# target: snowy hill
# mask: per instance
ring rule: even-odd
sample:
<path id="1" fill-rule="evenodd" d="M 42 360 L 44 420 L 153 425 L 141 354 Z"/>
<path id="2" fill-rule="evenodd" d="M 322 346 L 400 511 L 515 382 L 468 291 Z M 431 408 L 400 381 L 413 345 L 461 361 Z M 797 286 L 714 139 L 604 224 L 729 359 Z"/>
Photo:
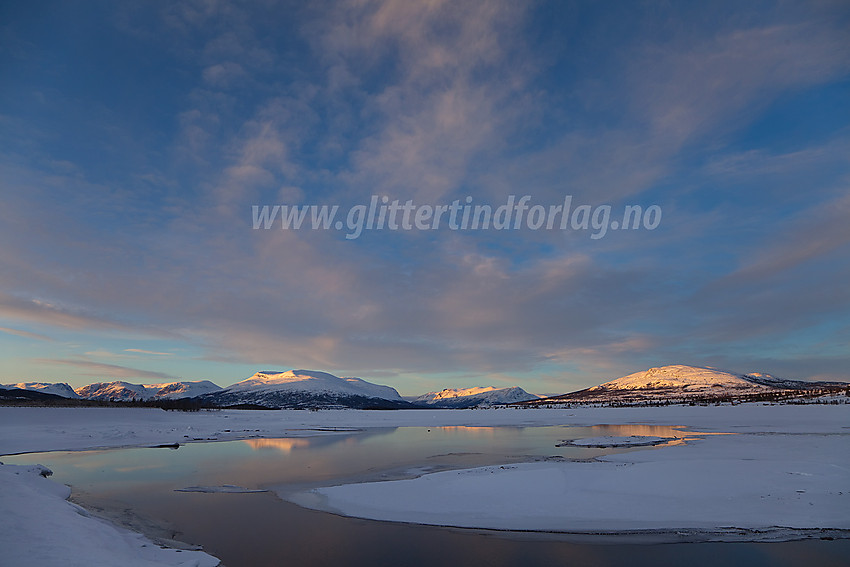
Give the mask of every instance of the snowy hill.
<path id="1" fill-rule="evenodd" d="M 155 399 L 177 399 L 197 397 L 201 395 L 220 391 L 222 388 L 210 381 L 206 380 L 200 381 L 185 381 L 161 384 L 149 385 L 145 387 L 156 391 L 153 397 Z"/>
<path id="2" fill-rule="evenodd" d="M 305 370 L 291 370 L 286 372 L 270 371 L 262 371 L 245 380 L 218 392 L 201 396 L 203 402 L 224 406 L 248 404 L 279 408 L 326 407 L 352 407 L 356 408 L 373 407 L 409 407 L 394 388 L 371 383 L 358 378 L 341 378 L 325 372 Z"/>
<path id="3" fill-rule="evenodd" d="M 66 383 L 52 383 L 30 382 L 24 382 L 20 383 L 4 385 L 0 385 L 0 388 L 10 389 L 15 388 L 23 390 L 27 390 L 56 395 L 67 398 L 75 399 L 79 398 L 78 394 Z"/>
<path id="4" fill-rule="evenodd" d="M 431 392 L 408 400 L 415 404 L 449 408 L 460 408 L 483 407 L 538 399 L 540 396 L 533 395 L 518 387 L 498 388 L 492 387 L 476 387 L 461 389 L 447 389 L 437 392 Z"/>
<path id="5" fill-rule="evenodd" d="M 676 365 L 657 368 L 652 368 L 646 371 L 634 373 L 589 389 L 593 391 L 675 389 L 696 393 L 715 393 L 720 394 L 732 391 L 740 391 L 757 392 L 769 390 L 771 386 L 766 385 L 747 380 L 745 376 L 712 368 Z"/>
<path id="6" fill-rule="evenodd" d="M 848 384 L 840 382 L 810 382 L 781 379 L 768 374 L 759 373 L 739 374 L 714 368 L 679 365 L 670 365 L 635 373 L 586 389 L 529 403 L 535 405 L 555 403 L 596 403 L 631 404 L 663 402 L 678 403 L 693 401 L 780 399 L 818 395 L 848 388 Z"/>
<path id="7" fill-rule="evenodd" d="M 221 388 L 208 380 L 142 385 L 119 381 L 104 383 L 95 383 L 76 389 L 75 393 L 81 398 L 97 400 L 124 401 L 142 401 L 160 399 L 175 399 L 190 398 L 222 390 Z"/>

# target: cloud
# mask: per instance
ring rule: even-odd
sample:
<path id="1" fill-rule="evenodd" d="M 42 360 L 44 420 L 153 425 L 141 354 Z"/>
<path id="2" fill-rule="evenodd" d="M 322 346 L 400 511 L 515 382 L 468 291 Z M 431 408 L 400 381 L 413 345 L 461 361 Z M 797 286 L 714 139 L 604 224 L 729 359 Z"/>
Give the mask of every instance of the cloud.
<path id="1" fill-rule="evenodd" d="M 68 366 L 84 370 L 84 372 L 78 372 L 77 375 L 102 378 L 132 378 L 178 380 L 178 378 L 167 373 L 150 371 L 123 366 L 97 362 L 81 359 L 62 359 L 41 358 L 32 360 L 37 364 L 45 364 L 61 366 Z"/>
<path id="2" fill-rule="evenodd" d="M 326 21 L 306 29 L 314 35 L 312 43 L 318 59 L 326 63 L 331 96 L 336 88 L 362 99 L 372 123 L 367 135 L 356 139 L 350 168 L 340 178 L 355 190 L 405 194 L 420 201 L 431 202 L 460 187 L 477 157 L 502 143 L 517 112 L 518 95 L 535 71 L 530 64 L 511 66 L 508 62 L 524 53 L 524 46 L 515 39 L 523 18 L 523 7 L 505 2 L 403 2 L 389 1 L 342 5 Z M 366 77 L 375 77 L 374 69 L 390 64 L 393 71 L 366 85 Z M 394 53 L 392 62 L 386 59 L 386 53 Z"/>
<path id="3" fill-rule="evenodd" d="M 237 63 L 229 62 L 215 64 L 207 67 L 203 71 L 203 80 L 211 86 L 222 88 L 227 88 L 246 76 L 245 70 Z"/>
<path id="4" fill-rule="evenodd" d="M 677 147 L 694 136 L 707 134 L 720 128 L 724 131 L 739 127 L 741 121 L 755 116 L 754 109 L 765 105 L 783 91 L 816 85 L 843 75 L 850 69 L 850 45 L 846 40 L 846 33 L 839 25 L 825 26 L 819 21 L 722 30 L 707 37 L 694 37 L 692 31 L 681 30 L 679 37 L 665 44 L 649 43 L 641 50 L 630 70 L 633 91 L 633 111 L 649 120 L 652 133 Z"/>
<path id="5" fill-rule="evenodd" d="M 109 149 L 139 156 L 129 173 L 105 173 L 102 164 L 52 154 L 47 143 L 25 159 L 11 155 L 2 174 L 4 205 L 0 213 L 0 317 L 103 337 L 148 334 L 205 349 L 208 359 L 417 377 L 443 373 L 526 376 L 544 367 L 550 378 L 622 375 L 639 365 L 694 361 L 735 350 L 738 339 L 764 352 L 766 342 L 811 331 L 830 309 L 842 309 L 847 203 L 833 196 L 845 187 L 812 182 L 807 213 L 788 213 L 802 199 L 763 181 L 837 167 L 847 143 L 802 140 L 786 153 L 755 147 L 735 135 L 783 95 L 833 81 L 847 71 L 847 49 L 832 22 L 731 19 L 708 24 L 695 15 L 657 19 L 589 15 L 587 28 L 539 21 L 536 5 L 506 2 L 329 2 L 303 9 L 198 1 L 160 8 L 169 28 L 145 37 L 166 43 L 180 87 L 160 113 L 172 119 L 138 128 L 157 144 Z M 380 193 L 436 204 L 472 194 L 477 202 L 501 203 L 505 194 L 533 194 L 538 202 L 560 203 L 567 192 L 590 204 L 662 198 L 665 221 L 655 233 L 610 233 L 602 242 L 558 232 L 372 232 L 351 243 L 331 231 L 251 231 L 250 204 L 283 202 L 351 204 Z M 146 371 L 54 356 L 89 371 L 121 373 Z M 553 55 L 536 35 L 544 27 L 564 52 Z M 165 356 L 166 352 L 126 349 L 123 354 Z"/>
<path id="6" fill-rule="evenodd" d="M 80 312 L 75 312 L 71 310 L 40 299 L 26 299 L 15 297 L 0 291 L 0 315 L 6 318 L 68 329 L 103 328 L 119 328 L 118 324 L 101 318 Z"/>
<path id="7" fill-rule="evenodd" d="M 0 327 L 0 331 L 5 333 L 36 340 L 52 342 L 56 340 L 51 337 L 44 335 L 30 332 L 22 330 L 5 327 Z"/>
<path id="8" fill-rule="evenodd" d="M 127 352 L 138 353 L 143 354 L 163 356 L 171 356 L 175 353 L 167 352 L 159 352 L 141 349 L 130 348 L 132 349 L 123 349 Z"/>
<path id="9" fill-rule="evenodd" d="M 773 238 L 754 254 L 746 258 L 743 266 L 729 277 L 729 279 L 760 280 L 768 279 L 778 274 L 795 268 L 803 264 L 812 262 L 850 245 L 850 188 L 843 190 L 839 197 L 812 207 L 785 223 L 778 238 Z"/>

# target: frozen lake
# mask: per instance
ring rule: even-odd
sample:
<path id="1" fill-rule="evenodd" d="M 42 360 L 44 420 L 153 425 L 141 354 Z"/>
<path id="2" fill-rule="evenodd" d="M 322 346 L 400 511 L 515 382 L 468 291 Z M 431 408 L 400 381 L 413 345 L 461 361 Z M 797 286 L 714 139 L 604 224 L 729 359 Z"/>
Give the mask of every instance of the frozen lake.
<path id="1" fill-rule="evenodd" d="M 143 448 L 29 454 L 2 458 L 8 464 L 40 462 L 54 471 L 54 480 L 73 486 L 73 500 L 151 535 L 199 544 L 230 567 L 290 564 L 306 566 L 357 566 L 404 565 L 601 565 L 714 564 L 779 565 L 842 565 L 850 551 L 850 541 L 813 540 L 778 543 L 721 543 L 643 544 L 564 540 L 563 536 L 438 528 L 349 518 L 301 508 L 281 499 L 278 495 L 346 482 L 404 478 L 441 470 L 544 460 L 583 459 L 626 451 L 622 449 L 561 446 L 564 441 L 588 437 L 637 435 L 675 438 L 674 443 L 691 434 L 670 425 L 606 425 L 582 427 L 550 426 L 528 427 L 405 427 L 303 431 L 311 436 L 184 444 L 179 449 Z M 187 487 L 219 487 L 227 485 L 266 492 L 238 493 L 182 492 Z M 652 451 L 647 447 L 628 450 Z"/>

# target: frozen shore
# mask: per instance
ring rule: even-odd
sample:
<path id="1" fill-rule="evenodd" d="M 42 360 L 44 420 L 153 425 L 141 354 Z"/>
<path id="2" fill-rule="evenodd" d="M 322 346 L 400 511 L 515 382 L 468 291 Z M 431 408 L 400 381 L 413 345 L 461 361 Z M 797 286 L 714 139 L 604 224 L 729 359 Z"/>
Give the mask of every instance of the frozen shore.
<path id="1" fill-rule="evenodd" d="M 736 541 L 850 536 L 850 437 L 846 433 L 770 434 L 749 431 L 730 435 L 711 435 L 703 439 L 656 450 L 609 455 L 590 462 L 549 462 L 496 466 L 428 474 L 415 479 L 343 485 L 316 489 L 290 498 L 301 505 L 362 518 L 457 527 L 570 533 L 665 532 L 676 535 L 675 540 Z"/>
<path id="2" fill-rule="evenodd" d="M 472 410 L 399 410 L 393 411 L 327 410 L 314 412 L 301 410 L 176 412 L 142 408 L 46 408 L 0 407 L 0 455 L 50 451 L 162 445 L 180 443 L 333 434 L 334 430 L 378 427 L 439 426 L 539 426 L 554 425 L 587 426 L 606 424 L 681 425 L 700 431 L 725 432 L 802 433 L 849 433 L 850 425 L 850 405 L 775 405 L 746 404 L 730 406 L 675 406 L 640 408 L 506 409 Z"/>
<path id="3" fill-rule="evenodd" d="M 371 411 L 221 411 L 190 413 L 130 408 L 0 408 L 0 455 L 46 451 L 156 445 L 258 438 L 315 436 L 372 427 L 517 426 L 624 424 L 679 425 L 706 432 L 733 433 L 737 435 L 710 435 L 688 444 L 609 456 L 594 462 L 543 462 L 435 473 L 410 480 L 322 488 L 295 498 L 302 504 L 364 518 L 483 528 L 581 532 L 668 529 L 726 532 L 731 528 L 744 529 L 743 539 L 757 539 L 755 531 L 776 526 L 798 530 L 824 528 L 850 530 L 850 406 L 792 406 L 740 405 L 699 407 L 454 410 Z M 163 550 L 137 535 L 85 515 L 80 508 L 66 501 L 68 487 L 18 467 L 0 466 L 0 546 L 9 565 L 215 565 L 217 560 L 200 552 Z M 99 538 L 113 542 L 103 546 L 79 544 Z"/>
<path id="4" fill-rule="evenodd" d="M 179 567 L 216 567 L 220 560 L 201 551 L 163 548 L 143 536 L 92 516 L 82 508 L 66 500 L 71 492 L 68 487 L 45 478 L 46 468 L 35 466 L 0 465 L 0 559 L 0 563 L 9 567 L 37 566 L 92 567 L 149 567 L 165 565 Z"/>

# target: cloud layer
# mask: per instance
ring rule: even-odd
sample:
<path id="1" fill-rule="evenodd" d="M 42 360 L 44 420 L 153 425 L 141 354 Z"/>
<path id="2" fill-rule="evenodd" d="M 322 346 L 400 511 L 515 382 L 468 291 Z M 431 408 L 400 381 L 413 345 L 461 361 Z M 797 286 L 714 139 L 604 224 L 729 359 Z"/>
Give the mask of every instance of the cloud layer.
<path id="1" fill-rule="evenodd" d="M 0 33 L 6 80 L 0 149 L 0 329 L 10 342 L 0 353 L 10 361 L 6 382 L 26 378 L 21 372 L 84 382 L 87 376 L 214 379 L 226 384 L 259 367 L 308 367 L 370 378 L 380 376 L 401 390 L 513 382 L 541 392 L 567 391 L 654 365 L 680 363 L 725 365 L 735 370 L 850 379 L 848 369 L 848 145 L 847 79 L 850 74 L 847 13 L 838 6 L 779 3 L 752 8 L 726 4 L 709 18 L 702 7 L 680 5 L 661 16 L 655 8 L 544 3 L 367 1 L 278 6 L 196 1 L 156 5 L 109 6 L 94 15 L 64 6 L 43 20 L 22 9 Z M 556 206 L 568 193 L 584 204 L 661 206 L 664 220 L 655 231 L 612 231 L 597 241 L 578 231 L 374 231 L 349 241 L 336 231 L 251 230 L 251 204 L 368 204 L 372 194 L 437 206 L 468 197 L 498 206 L 512 193 Z M 103 361 L 106 350 L 148 355 L 129 368 Z M 81 43 L 73 24 L 81 21 L 90 41 Z"/>

